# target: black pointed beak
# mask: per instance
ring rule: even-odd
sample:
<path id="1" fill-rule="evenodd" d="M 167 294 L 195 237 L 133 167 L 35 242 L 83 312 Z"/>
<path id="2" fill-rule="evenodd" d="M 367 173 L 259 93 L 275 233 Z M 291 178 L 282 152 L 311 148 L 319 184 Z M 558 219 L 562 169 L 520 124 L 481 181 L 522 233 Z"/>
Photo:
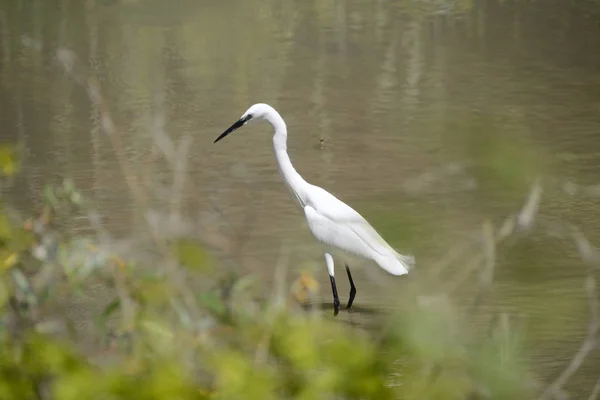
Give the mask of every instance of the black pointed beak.
<path id="1" fill-rule="evenodd" d="M 219 141 L 225 137 L 232 132 L 244 125 L 247 121 L 251 119 L 252 115 L 248 115 L 246 116 L 241 118 L 219 136 L 213 143 L 215 143 Z"/>

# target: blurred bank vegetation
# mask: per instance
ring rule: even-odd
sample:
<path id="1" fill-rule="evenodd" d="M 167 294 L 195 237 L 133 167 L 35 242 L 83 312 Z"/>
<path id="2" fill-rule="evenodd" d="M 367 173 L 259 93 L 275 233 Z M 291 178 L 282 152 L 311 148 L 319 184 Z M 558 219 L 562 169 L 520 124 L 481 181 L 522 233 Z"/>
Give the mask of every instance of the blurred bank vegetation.
<path id="1" fill-rule="evenodd" d="M 494 279 L 497 249 L 506 239 L 533 229 L 543 188 L 534 181 L 523 207 L 496 226 L 487 221 L 475 241 L 477 249 L 452 249 L 443 259 L 422 271 L 441 273 L 459 252 L 467 257 L 434 296 L 416 286 L 402 294 L 395 310 L 377 315 L 375 326 L 357 325 L 332 317 L 329 309 L 310 303 L 310 285 L 296 285 L 308 292 L 308 305 L 280 277 L 288 272 L 290 261 L 284 258 L 274 267 L 274 289 L 248 275 L 232 275 L 201 242 L 191 238 L 159 234 L 149 221 L 148 230 L 157 249 L 153 256 L 137 258 L 130 244 L 126 255 L 119 254 L 119 244 L 99 235 L 74 234 L 66 228 L 72 219 L 87 220 L 91 228 L 97 224 L 93 207 L 68 178 L 57 185 L 48 185 L 40 196 L 42 205 L 28 216 L 4 203 L 0 215 L 0 391 L 3 399 L 284 399 L 344 398 L 349 399 L 490 399 L 569 398 L 563 388 L 597 345 L 600 330 L 599 307 L 594 268 L 590 269 L 584 287 L 589 303 L 590 323 L 582 345 L 554 383 L 542 383 L 532 366 L 525 345 L 526 327 L 517 316 L 498 310 L 485 311 L 486 330 L 473 320 Z M 562 234 L 571 236 L 580 253 L 582 267 L 598 265 L 597 251 L 576 228 L 564 225 Z M 2 181 L 8 185 L 18 170 L 18 151 L 7 145 L 0 150 Z M 453 291 L 468 281 L 474 290 L 472 302 L 466 309 L 456 306 Z M 108 135 L 119 135 L 112 123 L 105 123 Z M 426 274 L 412 278 L 427 285 Z M 85 309 L 85 316 L 72 311 Z M 94 94 L 93 84 L 86 89 Z"/>
<path id="2" fill-rule="evenodd" d="M 86 237 L 69 235 L 60 223 L 71 218 L 93 218 L 89 205 L 69 179 L 58 185 L 46 187 L 41 208 L 27 217 L 4 204 L 0 216 L 0 391 L 2 399 L 258 399 L 313 399 L 322 398 L 391 399 L 528 398 L 535 388 L 535 374 L 529 370 L 522 342 L 522 327 L 505 314 L 499 314 L 487 333 L 479 335 L 469 329 L 468 317 L 444 298 L 418 302 L 408 300 L 408 306 L 381 318 L 376 329 L 365 329 L 339 322 L 328 312 L 299 306 L 285 286 L 276 288 L 272 297 L 255 295 L 268 288 L 244 275 L 224 284 L 216 263 L 202 244 L 180 239 L 172 241 L 157 238 L 158 255 L 148 262 L 124 257 Z M 13 150 L 3 146 L 0 161 L 4 180 L 11 179 L 18 164 Z M 93 329 L 81 327 L 82 316 L 68 311 L 91 296 L 97 304 L 87 318 Z M 203 290 L 190 291 L 192 281 L 201 279 Z M 288 268 L 282 264 L 276 270 Z"/>

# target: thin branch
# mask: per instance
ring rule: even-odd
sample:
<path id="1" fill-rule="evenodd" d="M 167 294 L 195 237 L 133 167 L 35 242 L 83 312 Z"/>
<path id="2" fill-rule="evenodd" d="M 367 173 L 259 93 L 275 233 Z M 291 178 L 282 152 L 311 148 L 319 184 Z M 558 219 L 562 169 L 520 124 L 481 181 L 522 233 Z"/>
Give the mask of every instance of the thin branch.
<path id="1" fill-rule="evenodd" d="M 490 258 L 490 245 L 496 246 L 514 233 L 517 224 L 522 228 L 526 229 L 532 226 L 537 213 L 541 197 L 542 189 L 540 182 L 537 179 L 532 185 L 529 195 L 522 208 L 517 214 L 509 215 L 503 222 L 498 229 L 493 232 L 489 231 L 484 235 L 484 242 L 486 257 Z M 434 268 L 434 274 L 438 275 L 455 260 L 467 252 L 473 243 L 470 239 L 459 246 L 452 247 L 448 252 L 437 264 Z M 473 239 L 480 242 L 481 235 L 478 232 L 473 235 Z M 468 263 L 472 268 L 475 263 Z M 471 275 L 468 272 L 465 276 Z"/>
<path id="2" fill-rule="evenodd" d="M 187 168 L 189 151 L 192 146 L 193 138 L 189 135 L 185 135 L 180 141 L 177 152 L 175 162 L 173 166 L 173 181 L 171 191 L 171 202 L 170 206 L 171 218 L 174 218 L 180 214 L 184 188 L 187 175 Z"/>
<path id="3" fill-rule="evenodd" d="M 576 227 L 572 225 L 567 225 L 570 232 L 570 235 L 575 243 L 580 254 L 580 255 L 584 262 L 589 263 L 593 265 L 598 266 L 600 259 L 600 254 L 597 248 L 593 246 L 584 234 Z"/>
<path id="4" fill-rule="evenodd" d="M 57 51 L 56 55 L 67 73 L 86 91 L 91 102 L 97 109 L 101 117 L 101 126 L 104 132 L 109 138 L 124 177 L 135 201 L 144 211 L 143 216 L 149 229 L 148 230 L 155 244 L 165 259 L 165 270 L 169 272 L 169 279 L 181 292 L 189 310 L 196 309 L 192 292 L 186 284 L 185 280 L 177 269 L 178 265 L 175 261 L 171 250 L 157 229 L 153 229 L 151 214 L 148 210 L 148 199 L 147 195 L 135 174 L 125 152 L 121 134 L 115 125 L 103 96 L 97 79 L 88 75 L 75 53 L 70 50 L 62 48 Z M 184 182 L 183 177 L 187 159 L 181 159 L 181 164 L 174 166 L 176 176 L 173 188 L 179 191 Z M 184 138 L 180 143 L 181 157 L 187 156 L 186 144 L 189 144 L 190 138 Z M 161 127 L 164 122 L 160 113 L 157 118 L 157 126 Z M 179 176 L 176 172 L 182 172 Z M 169 138 L 164 134 L 163 137 Z"/>
<path id="5" fill-rule="evenodd" d="M 483 264 L 483 268 L 480 273 L 479 285 L 473 303 L 473 310 L 477 310 L 484 296 L 489 290 L 494 278 L 494 273 L 496 262 L 496 245 L 493 225 L 489 221 L 483 225 L 483 230 L 482 234 L 484 243 L 484 252 L 485 258 Z"/>
<path id="6" fill-rule="evenodd" d="M 273 333 L 273 323 L 277 315 L 285 306 L 286 279 L 289 267 L 290 250 L 288 244 L 284 242 L 281 246 L 279 259 L 274 272 L 274 280 L 273 291 L 271 301 L 271 305 L 266 316 L 266 329 L 256 348 L 254 361 L 257 365 L 266 363 L 269 353 L 270 344 Z"/>
<path id="7" fill-rule="evenodd" d="M 591 394 L 588 399 L 589 400 L 597 400 L 600 396 L 600 378 L 599 378 L 596 383 L 593 389 Z"/>
<path id="8" fill-rule="evenodd" d="M 591 270 L 585 282 L 585 288 L 588 299 L 590 314 L 590 319 L 587 330 L 587 333 L 579 349 L 575 354 L 570 362 L 556 380 L 546 388 L 540 397 L 540 400 L 547 399 L 551 397 L 556 397 L 563 387 L 577 371 L 588 355 L 596 346 L 598 339 L 598 333 L 600 330 L 600 306 L 596 290 L 596 281 L 593 273 Z"/>
<path id="9" fill-rule="evenodd" d="M 148 201 L 139 183 L 125 154 L 120 132 L 118 130 L 115 125 L 101 91 L 100 85 L 94 77 L 88 76 L 76 55 L 71 50 L 65 49 L 59 49 L 57 52 L 57 58 L 62 64 L 66 72 L 73 77 L 74 80 L 85 89 L 91 102 L 98 110 L 100 114 L 100 120 L 102 129 L 109 139 L 114 150 L 123 175 L 135 199 L 141 204 L 145 206 Z"/>
<path id="10" fill-rule="evenodd" d="M 521 229 L 529 229 L 533 226 L 534 220 L 538 212 L 541 198 L 542 191 L 542 187 L 538 178 L 534 183 L 531 188 L 530 193 L 526 202 L 521 211 L 517 216 L 517 223 Z"/>

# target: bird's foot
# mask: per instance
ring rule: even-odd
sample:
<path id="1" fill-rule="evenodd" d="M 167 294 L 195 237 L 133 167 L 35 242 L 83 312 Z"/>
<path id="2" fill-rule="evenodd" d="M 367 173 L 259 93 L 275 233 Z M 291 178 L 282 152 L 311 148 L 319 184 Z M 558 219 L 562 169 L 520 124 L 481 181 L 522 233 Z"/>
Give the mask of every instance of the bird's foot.
<path id="1" fill-rule="evenodd" d="M 337 316 L 339 312 L 340 307 L 340 303 L 339 299 L 335 298 L 333 303 L 334 309 L 334 316 Z"/>
<path id="2" fill-rule="evenodd" d="M 350 295 L 349 300 L 347 304 L 346 309 L 351 309 L 356 293 L 356 290 L 353 286 L 350 292 Z"/>

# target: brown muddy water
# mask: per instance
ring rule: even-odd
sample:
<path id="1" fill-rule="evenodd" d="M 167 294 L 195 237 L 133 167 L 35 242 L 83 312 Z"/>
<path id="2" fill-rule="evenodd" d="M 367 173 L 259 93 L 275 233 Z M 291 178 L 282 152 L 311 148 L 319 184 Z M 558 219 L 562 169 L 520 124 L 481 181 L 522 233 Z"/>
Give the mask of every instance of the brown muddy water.
<path id="1" fill-rule="evenodd" d="M 419 273 L 427 274 L 461 244 L 481 236 L 489 222 L 498 228 L 507 217 L 520 211 L 536 178 L 543 189 L 533 229 L 495 248 L 494 279 L 484 305 L 520 316 L 527 325 L 529 351 L 540 372 L 551 380 L 569 360 L 584 336 L 589 318 L 584 281 L 588 272 L 572 239 L 560 232 L 565 223 L 573 224 L 593 243 L 600 243 L 600 64 L 600 4 L 592 1 L 449 1 L 428 2 L 393 0 L 257 1 L 136 1 L 0 0 L 0 140 L 24 146 L 22 173 L 4 195 L 27 210 L 37 206 L 44 186 L 68 176 L 93 203 L 107 232 L 123 241 L 146 229 L 148 217 L 165 233 L 198 236 L 226 262 L 269 281 L 284 248 L 288 250 L 290 280 L 304 269 L 312 271 L 320 283 L 319 298 L 330 303 L 330 292 L 323 257 L 279 176 L 272 153 L 270 127 L 265 123 L 248 126 L 214 146 L 211 142 L 253 103 L 266 102 L 278 109 L 288 124 L 290 156 L 298 171 L 311 183 L 322 186 L 358 210 L 399 250 L 416 255 Z M 359 290 L 355 305 L 376 311 L 395 307 L 394 295 L 406 284 L 404 278 L 390 279 L 367 263 L 357 263 L 354 274 Z M 102 115 L 60 61 L 75 53 L 88 74 L 98 82 L 122 140 L 116 145 L 102 129 Z M 588 394 L 600 372 L 598 349 L 571 384 Z M 448 265 L 443 280 L 458 279 L 459 270 L 485 248 L 476 244 Z M 144 189 L 149 214 L 142 210 L 123 175 L 122 161 Z M 343 265 L 337 264 L 342 303 L 347 296 Z M 467 303 L 473 294 L 468 283 L 455 291 Z M 85 232 L 75 220 L 69 229 Z M 362 318 L 360 312 L 340 318 Z M 436 293 L 434 283 L 423 291 Z"/>

